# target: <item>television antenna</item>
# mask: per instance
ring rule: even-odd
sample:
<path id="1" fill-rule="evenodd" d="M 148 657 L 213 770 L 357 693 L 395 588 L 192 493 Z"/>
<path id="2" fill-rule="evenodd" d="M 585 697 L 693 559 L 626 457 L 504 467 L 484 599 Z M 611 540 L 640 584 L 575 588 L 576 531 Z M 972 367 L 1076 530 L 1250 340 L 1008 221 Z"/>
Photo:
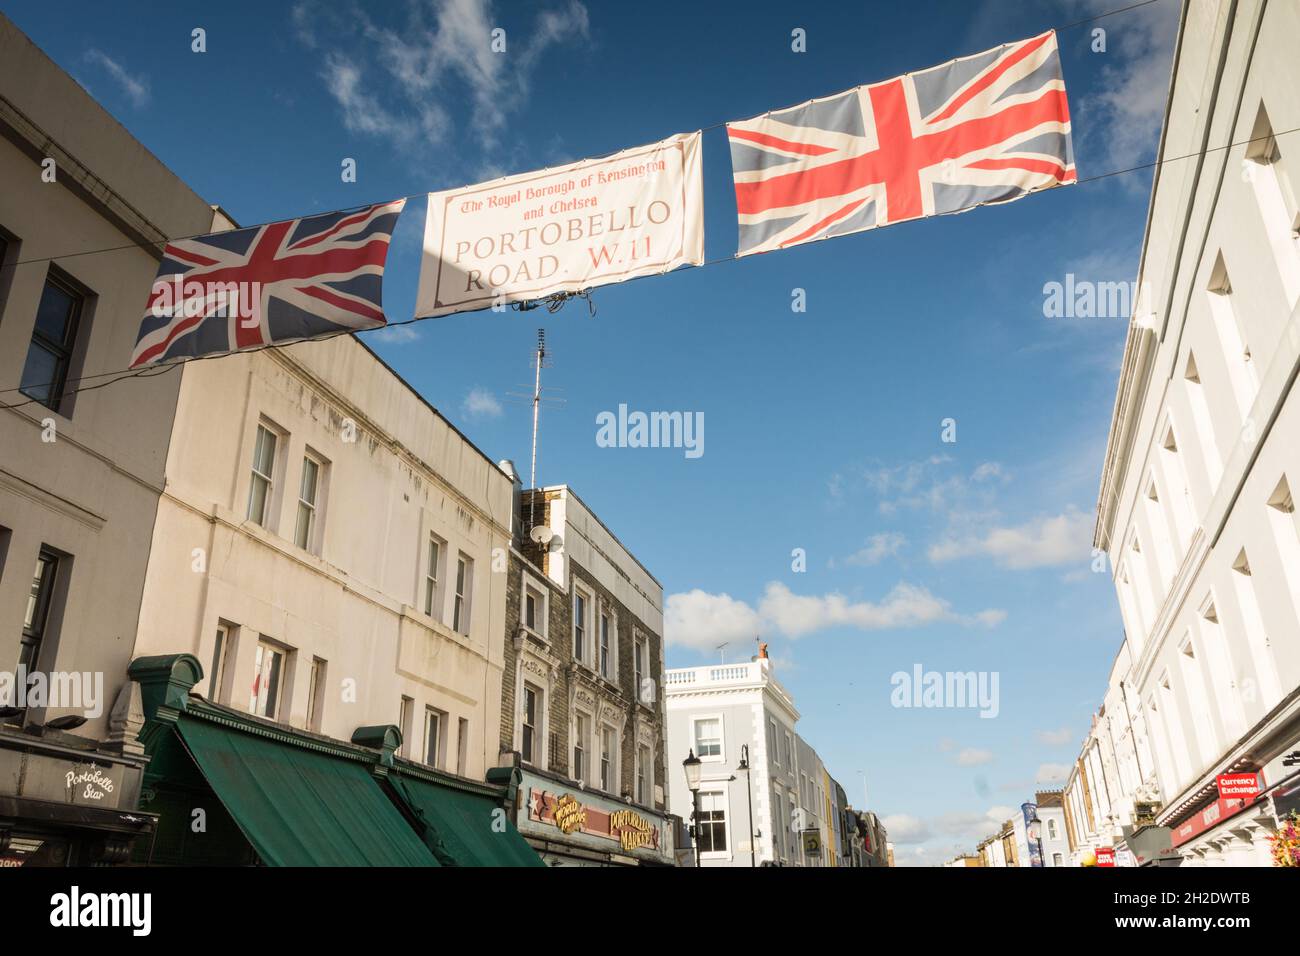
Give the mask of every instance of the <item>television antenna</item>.
<path id="1" fill-rule="evenodd" d="M 530 473 L 530 495 L 529 536 L 535 543 L 546 545 L 554 535 L 552 528 L 536 526 L 535 515 L 537 480 L 537 453 L 539 430 L 540 407 L 545 402 L 562 406 L 565 400 L 543 395 L 541 380 L 542 369 L 551 367 L 548 357 L 544 328 L 539 328 L 531 365 L 535 373 L 531 396 L 519 393 L 506 393 L 509 397 L 518 401 L 528 400 L 532 408 L 532 431 Z"/>

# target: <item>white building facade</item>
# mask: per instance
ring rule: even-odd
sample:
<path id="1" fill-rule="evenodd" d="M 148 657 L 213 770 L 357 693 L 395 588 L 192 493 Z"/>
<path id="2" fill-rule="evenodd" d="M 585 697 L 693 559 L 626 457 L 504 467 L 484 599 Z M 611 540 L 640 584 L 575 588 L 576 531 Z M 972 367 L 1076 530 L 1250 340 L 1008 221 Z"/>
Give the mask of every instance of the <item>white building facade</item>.
<path id="1" fill-rule="evenodd" d="M 702 762 L 699 845 L 701 866 L 744 866 L 768 864 L 799 865 L 802 861 L 801 843 L 794 825 L 801 805 L 801 781 L 795 725 L 800 716 L 790 695 L 772 674 L 770 658 L 763 655 L 750 662 L 667 670 L 665 688 L 668 757 L 666 763 L 670 809 L 689 821 L 693 796 L 687 788 L 682 763 L 692 750 Z M 748 747 L 749 774 L 737 771 L 742 747 Z"/>
<path id="2" fill-rule="evenodd" d="M 1300 363 L 1300 205 L 1300 140 L 1283 132 L 1300 126 L 1299 6 L 1270 0 L 1195 0 L 1184 5 L 1162 140 L 1142 255 L 1137 303 L 1127 341 L 1102 478 L 1095 544 L 1109 553 L 1131 658 L 1124 699 L 1150 730 L 1150 763 L 1162 805 L 1158 822 L 1169 827 L 1183 865 L 1266 865 L 1269 858 L 1265 837 L 1276 826 L 1268 793 L 1254 802 L 1219 799 L 1217 774 L 1256 771 L 1268 790 L 1292 772 L 1281 761 L 1300 744 L 1300 531 L 1291 491 L 1300 480 L 1300 406 L 1291 389 Z M 1089 795 L 1099 831 L 1120 813 L 1106 792 L 1105 748 L 1085 748 Z M 1115 774 L 1132 784 L 1138 774 L 1118 764 Z"/>
<path id="3" fill-rule="evenodd" d="M 198 691 L 218 703 L 305 730 L 348 741 L 359 726 L 393 724 L 402 732 L 401 756 L 479 780 L 498 757 L 506 576 L 513 481 L 356 338 L 343 336 L 184 365 L 163 493 L 154 529 L 136 650 L 137 656 L 191 652 L 206 670 Z"/>
<path id="4" fill-rule="evenodd" d="M 0 381 L 6 386 L 0 409 L 0 802 L 0 866 L 115 863 L 124 860 L 133 841 L 148 843 L 153 816 L 137 809 L 144 759 L 130 714 L 133 688 L 125 673 L 132 654 L 154 518 L 164 481 L 165 452 L 172 429 L 179 376 L 114 380 L 128 366 L 163 239 L 210 230 L 214 211 L 152 155 L 8 20 L 0 14 Z"/>

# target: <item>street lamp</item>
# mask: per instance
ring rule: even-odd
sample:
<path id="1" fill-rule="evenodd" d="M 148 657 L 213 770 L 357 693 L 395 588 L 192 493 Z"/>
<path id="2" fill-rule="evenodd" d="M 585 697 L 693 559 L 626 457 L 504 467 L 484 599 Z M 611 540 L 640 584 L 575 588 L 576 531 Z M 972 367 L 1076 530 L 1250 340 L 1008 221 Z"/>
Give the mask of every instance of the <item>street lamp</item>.
<path id="1" fill-rule="evenodd" d="M 748 760 L 749 754 L 748 745 L 744 743 L 741 747 L 741 753 L 737 771 L 745 773 L 747 784 L 749 838 L 751 867 L 756 867 L 755 835 L 753 831 L 752 796 L 752 783 Z"/>
<path id="2" fill-rule="evenodd" d="M 686 777 L 687 785 L 692 795 L 692 818 L 691 833 L 694 846 L 695 867 L 700 867 L 699 824 L 699 792 L 702 768 L 700 759 L 695 756 L 692 748 L 688 751 L 688 756 L 683 762 L 683 767 Z"/>

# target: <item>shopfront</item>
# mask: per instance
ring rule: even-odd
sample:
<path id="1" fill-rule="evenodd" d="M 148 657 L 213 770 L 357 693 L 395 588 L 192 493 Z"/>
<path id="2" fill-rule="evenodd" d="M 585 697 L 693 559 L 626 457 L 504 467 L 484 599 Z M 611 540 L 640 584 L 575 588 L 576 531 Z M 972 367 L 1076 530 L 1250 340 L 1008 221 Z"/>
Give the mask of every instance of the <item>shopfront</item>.
<path id="1" fill-rule="evenodd" d="M 525 769 L 515 804 L 518 830 L 549 866 L 676 866 L 672 820 L 669 816 L 645 807 L 585 790 L 563 778 Z"/>
<path id="2" fill-rule="evenodd" d="M 540 860 L 507 819 L 510 788 L 460 778 L 394 757 L 402 738 L 396 726 L 359 727 L 348 742 L 302 731 L 217 705 L 189 693 L 201 677 L 199 662 L 189 654 L 136 659 L 128 673 L 140 683 L 146 721 L 141 736 L 151 759 L 145 779 L 144 805 L 159 814 L 157 838 L 136 852 L 135 862 L 152 865 L 377 866 L 540 866 Z"/>
<path id="3" fill-rule="evenodd" d="M 14 727 L 0 728 L 0 867 L 45 866 L 106 866 L 126 862 L 134 846 L 151 842 L 157 815 L 137 810 L 144 759 L 99 751 L 88 738 L 49 730 L 39 735 Z"/>

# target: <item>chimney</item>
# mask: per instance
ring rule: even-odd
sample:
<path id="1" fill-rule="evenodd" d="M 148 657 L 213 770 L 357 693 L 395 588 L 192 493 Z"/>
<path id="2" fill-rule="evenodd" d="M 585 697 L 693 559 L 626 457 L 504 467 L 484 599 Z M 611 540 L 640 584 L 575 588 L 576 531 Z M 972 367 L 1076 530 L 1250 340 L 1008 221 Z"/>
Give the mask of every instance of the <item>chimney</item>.
<path id="1" fill-rule="evenodd" d="M 511 517 L 510 524 L 512 538 L 518 542 L 523 542 L 523 530 L 521 524 L 521 507 L 522 481 L 512 460 L 503 458 L 498 464 L 499 469 L 505 473 L 512 481 Z"/>

